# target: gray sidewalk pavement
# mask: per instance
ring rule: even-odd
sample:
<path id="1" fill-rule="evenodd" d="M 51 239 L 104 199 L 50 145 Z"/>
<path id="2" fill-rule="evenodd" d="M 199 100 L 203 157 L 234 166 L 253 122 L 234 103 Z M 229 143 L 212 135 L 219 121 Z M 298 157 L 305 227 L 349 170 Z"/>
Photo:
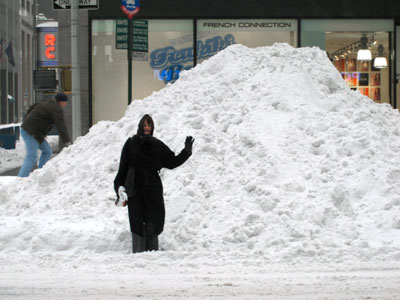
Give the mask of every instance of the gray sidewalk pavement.
<path id="1" fill-rule="evenodd" d="M 5 171 L 2 173 L 0 173 L 0 176 L 17 176 L 17 175 L 19 171 L 20 167 L 17 168 L 11 169 L 10 169 L 6 171 Z"/>
<path id="2" fill-rule="evenodd" d="M 0 176 L 17 176 L 20 168 L 22 166 L 19 166 L 19 167 L 11 169 L 5 170 L 7 171 L 0 172 Z M 51 156 L 50 160 L 54 158 L 59 152 L 57 151 L 58 152 L 53 152 L 52 156 Z M 33 168 L 36 169 L 36 166 Z"/>

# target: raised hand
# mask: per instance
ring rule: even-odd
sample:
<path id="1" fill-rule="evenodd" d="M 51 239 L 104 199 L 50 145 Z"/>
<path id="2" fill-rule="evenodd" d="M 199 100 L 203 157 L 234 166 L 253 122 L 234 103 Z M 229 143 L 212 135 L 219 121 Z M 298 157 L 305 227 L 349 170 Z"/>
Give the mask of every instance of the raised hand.
<path id="1" fill-rule="evenodd" d="M 192 153 L 192 147 L 195 140 L 192 136 L 187 136 L 185 142 L 185 146 L 184 150 L 188 152 L 188 153 Z"/>

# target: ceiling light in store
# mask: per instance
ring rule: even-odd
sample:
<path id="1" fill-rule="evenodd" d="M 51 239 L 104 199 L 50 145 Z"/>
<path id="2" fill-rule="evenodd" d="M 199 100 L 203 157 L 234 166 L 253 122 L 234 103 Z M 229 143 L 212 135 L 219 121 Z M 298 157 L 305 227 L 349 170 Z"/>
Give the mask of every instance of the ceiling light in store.
<path id="1" fill-rule="evenodd" d="M 366 49 L 360 49 L 358 52 L 357 56 L 357 60 L 364 61 L 370 61 L 372 59 L 371 52 L 370 50 Z"/>
<path id="2" fill-rule="evenodd" d="M 374 60 L 374 67 L 377 68 L 386 68 L 387 66 L 387 60 L 385 56 L 384 55 L 384 48 L 382 44 L 381 43 L 378 47 L 378 58 L 377 56 Z"/>
<path id="3" fill-rule="evenodd" d="M 361 39 L 360 42 L 361 43 L 360 50 L 358 50 L 357 56 L 357 60 L 364 61 L 370 61 L 372 58 L 371 52 L 368 48 L 367 44 L 368 40 L 367 36 L 364 34 L 363 34 Z"/>

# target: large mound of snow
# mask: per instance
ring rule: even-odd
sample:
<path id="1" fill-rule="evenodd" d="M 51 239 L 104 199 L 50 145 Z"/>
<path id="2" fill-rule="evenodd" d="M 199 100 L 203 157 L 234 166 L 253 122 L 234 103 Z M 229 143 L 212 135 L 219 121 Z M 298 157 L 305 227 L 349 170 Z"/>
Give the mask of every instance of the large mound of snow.
<path id="1" fill-rule="evenodd" d="M 309 257 L 320 260 L 341 261 L 349 258 L 363 260 L 400 260 L 400 166 L 400 117 L 398 111 L 385 104 L 378 104 L 357 92 L 349 89 L 324 52 L 317 48 L 294 48 L 286 44 L 276 44 L 270 47 L 251 49 L 241 45 L 231 46 L 193 69 L 183 73 L 177 82 L 141 101 L 133 101 L 119 122 L 102 122 L 92 127 L 90 132 L 49 162 L 43 169 L 34 171 L 28 179 L 17 179 L 0 187 L 0 241 L 3 246 L 0 251 L 52 252 L 57 251 L 129 252 L 131 240 L 126 209 L 114 207 L 113 181 L 117 171 L 122 147 L 127 138 L 135 133 L 139 119 L 145 113 L 150 113 L 155 121 L 155 135 L 177 152 L 182 149 L 186 134 L 196 138 L 192 157 L 180 168 L 162 171 L 167 214 L 165 230 L 160 237 L 160 245 L 164 250 L 261 254 L 274 261 L 297 257 Z"/>

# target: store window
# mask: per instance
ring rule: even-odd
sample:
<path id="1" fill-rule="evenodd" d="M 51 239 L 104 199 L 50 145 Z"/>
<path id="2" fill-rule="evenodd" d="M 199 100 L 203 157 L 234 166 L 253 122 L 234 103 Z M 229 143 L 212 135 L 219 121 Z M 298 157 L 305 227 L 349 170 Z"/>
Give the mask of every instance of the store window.
<path id="1" fill-rule="evenodd" d="M 171 83 L 178 79 L 180 71 L 193 67 L 193 20 L 141 20 L 133 19 L 133 37 L 134 43 L 132 69 L 132 100 L 145 98 L 155 91 L 162 89 L 166 84 Z M 103 120 L 117 120 L 122 117 L 128 104 L 128 85 L 127 24 L 127 18 L 114 20 L 92 20 L 92 103 L 93 123 Z"/>
<path id="2" fill-rule="evenodd" d="M 166 84 L 175 82 L 179 77 L 180 72 L 193 67 L 193 20 L 147 20 L 148 24 L 148 60 L 135 60 L 133 64 L 134 70 L 140 70 L 140 72 L 133 72 L 133 79 L 134 83 L 133 92 L 134 97 L 140 99 L 149 95 L 154 91 L 162 89 Z"/>
<path id="3" fill-rule="evenodd" d="M 287 43 L 297 48 L 297 20 L 257 19 L 206 19 L 197 21 L 197 61 L 198 63 L 210 57 L 229 46 L 233 44 L 242 44 L 250 48 L 273 45 L 275 43 Z"/>
<path id="4" fill-rule="evenodd" d="M 393 20 L 301 20 L 301 46 L 317 46 L 324 50 L 326 50 L 327 54 L 350 88 L 359 92 L 377 102 L 381 103 L 385 102 L 394 105 L 394 86 L 391 84 L 393 76 L 393 60 L 390 55 L 392 50 L 393 32 L 394 25 Z M 362 58 L 358 55 L 360 50 L 368 50 L 371 54 L 371 58 Z"/>

